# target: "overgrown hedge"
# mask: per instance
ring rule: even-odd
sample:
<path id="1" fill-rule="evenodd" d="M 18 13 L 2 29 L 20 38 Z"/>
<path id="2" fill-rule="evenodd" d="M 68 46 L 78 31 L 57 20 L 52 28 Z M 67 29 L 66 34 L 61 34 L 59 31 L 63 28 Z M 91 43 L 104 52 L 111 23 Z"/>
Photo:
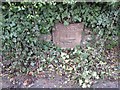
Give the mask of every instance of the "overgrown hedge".
<path id="1" fill-rule="evenodd" d="M 48 47 L 52 49 L 53 54 L 51 55 L 54 55 L 54 47 L 50 47 L 45 45 L 39 41 L 39 37 L 41 33 L 42 34 L 50 33 L 54 24 L 60 22 L 64 24 L 64 25 L 68 25 L 71 23 L 77 23 L 82 22 L 86 25 L 84 26 L 87 27 L 91 28 L 93 35 L 97 35 L 102 41 L 98 41 L 98 44 L 95 44 L 94 47 L 99 47 L 97 46 L 102 44 L 103 47 L 106 43 L 107 50 L 117 45 L 118 44 L 117 39 L 118 41 L 118 38 L 114 38 L 118 35 L 119 27 L 118 29 L 118 24 L 120 9 L 120 4 L 119 2 L 113 3 L 109 2 L 111 3 L 89 2 L 82 2 L 70 3 L 54 2 L 50 3 L 44 2 L 14 2 L 10 3 L 2 3 L 3 24 L 2 25 L 2 49 L 3 55 L 5 60 L 9 60 L 14 63 L 10 67 L 15 70 L 21 72 L 29 72 L 25 69 L 32 65 L 34 66 L 34 61 L 32 60 L 37 60 L 36 57 L 39 58 L 45 58 L 41 56 L 43 54 L 40 52 L 44 52 L 48 50 L 49 50 Z M 45 62 L 42 67 L 45 67 Z M 106 42 L 109 41 L 111 42 Z M 15 67 L 18 66 L 20 67 Z"/>
<path id="2" fill-rule="evenodd" d="M 65 24 L 66 25 L 70 24 L 68 23 L 73 23 L 84 22 L 84 24 L 88 27 L 93 28 L 90 30 L 92 30 L 96 33 L 94 34 L 98 34 L 106 40 L 110 40 L 114 41 L 110 43 L 109 47 L 116 45 L 117 41 L 113 40 L 115 35 L 116 36 L 118 32 L 119 28 L 117 28 L 118 20 L 119 7 L 119 3 L 76 3 L 72 4 L 64 3 L 66 4 L 60 3 L 49 3 L 39 2 L 40 3 L 25 2 L 17 3 L 19 2 L 15 3 L 7 4 L 9 3 L 3 3 L 2 8 L 3 18 L 4 16 L 3 23 L 3 50 L 6 51 L 15 52 L 27 49 L 37 46 L 38 37 L 40 33 L 46 33 L 50 32 L 55 23 L 60 22 Z"/>

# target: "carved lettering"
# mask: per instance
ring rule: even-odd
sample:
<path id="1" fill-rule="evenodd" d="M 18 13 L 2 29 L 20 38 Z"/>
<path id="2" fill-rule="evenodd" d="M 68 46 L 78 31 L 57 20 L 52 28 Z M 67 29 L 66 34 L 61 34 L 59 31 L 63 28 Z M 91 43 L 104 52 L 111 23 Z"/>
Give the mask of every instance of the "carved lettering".
<path id="1" fill-rule="evenodd" d="M 67 26 L 63 26 L 65 25 L 58 23 L 60 24 L 56 24 L 55 27 L 56 27 L 53 33 L 52 32 L 53 37 L 53 41 L 56 45 L 61 47 L 62 48 L 73 48 L 77 45 L 80 45 L 81 38 L 83 29 L 83 24 L 82 23 L 72 24 L 71 24 Z"/>

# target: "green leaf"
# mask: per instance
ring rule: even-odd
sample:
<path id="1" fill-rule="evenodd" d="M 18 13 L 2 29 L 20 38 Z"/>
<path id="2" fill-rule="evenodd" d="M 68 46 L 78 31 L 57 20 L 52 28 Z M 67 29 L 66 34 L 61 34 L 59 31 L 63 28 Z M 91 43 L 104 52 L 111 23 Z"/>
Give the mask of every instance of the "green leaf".
<path id="1" fill-rule="evenodd" d="M 97 72 L 94 72 L 93 71 L 92 76 L 96 77 L 97 76 Z"/>
<path id="2" fill-rule="evenodd" d="M 86 88 L 87 87 L 86 83 L 83 83 L 82 88 Z"/>
<path id="3" fill-rule="evenodd" d="M 13 21 L 10 25 L 11 27 L 15 26 L 15 23 Z"/>
<path id="4" fill-rule="evenodd" d="M 36 70 L 39 72 L 43 70 L 43 69 L 44 68 L 40 67 Z"/>
<path id="5" fill-rule="evenodd" d="M 83 80 L 81 79 L 79 79 L 79 85 L 81 86 L 83 82 Z"/>
<path id="6" fill-rule="evenodd" d="M 17 42 L 15 37 L 14 39 L 13 37 L 13 42 Z"/>
<path id="7" fill-rule="evenodd" d="M 67 71 L 68 70 L 70 71 L 74 69 L 72 67 L 68 67 Z"/>
<path id="8" fill-rule="evenodd" d="M 64 20 L 64 24 L 65 26 L 69 25 L 69 22 L 65 21 Z"/>
<path id="9" fill-rule="evenodd" d="M 33 62 L 32 61 L 30 65 L 32 66 L 35 66 L 35 63 Z"/>
<path id="10" fill-rule="evenodd" d="M 87 59 L 89 55 L 88 53 L 82 53 L 82 55 L 81 55 L 83 59 Z"/>

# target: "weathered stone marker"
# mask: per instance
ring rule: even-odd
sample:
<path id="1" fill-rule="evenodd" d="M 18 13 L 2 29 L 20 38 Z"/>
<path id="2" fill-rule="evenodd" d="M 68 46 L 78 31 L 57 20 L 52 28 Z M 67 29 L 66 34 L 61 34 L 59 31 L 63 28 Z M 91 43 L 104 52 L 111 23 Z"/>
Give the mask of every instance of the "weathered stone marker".
<path id="1" fill-rule="evenodd" d="M 53 31 L 52 30 L 53 43 L 58 46 L 62 48 L 73 48 L 77 45 L 81 45 L 80 44 L 82 37 L 82 33 L 84 25 L 82 23 L 72 24 L 71 24 L 67 26 L 62 25 L 64 24 L 58 23 L 60 24 L 56 24 Z"/>

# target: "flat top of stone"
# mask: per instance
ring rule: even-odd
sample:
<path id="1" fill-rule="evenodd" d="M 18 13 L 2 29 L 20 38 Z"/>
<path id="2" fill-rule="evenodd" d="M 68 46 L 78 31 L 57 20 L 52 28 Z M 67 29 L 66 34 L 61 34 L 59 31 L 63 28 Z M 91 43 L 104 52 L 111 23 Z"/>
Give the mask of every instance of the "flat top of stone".
<path id="1" fill-rule="evenodd" d="M 84 26 L 83 23 L 74 23 L 74 24 L 70 24 L 66 26 L 64 24 L 61 23 L 55 24 L 55 28 L 56 30 L 64 30 L 64 29 L 62 29 L 62 28 L 66 28 L 67 30 L 70 30 L 72 28 L 72 30 L 78 30 L 79 27 L 79 30 L 83 30 L 83 26 Z M 61 29 L 60 29 L 61 28 Z M 74 28 L 74 29 L 73 29 Z"/>

